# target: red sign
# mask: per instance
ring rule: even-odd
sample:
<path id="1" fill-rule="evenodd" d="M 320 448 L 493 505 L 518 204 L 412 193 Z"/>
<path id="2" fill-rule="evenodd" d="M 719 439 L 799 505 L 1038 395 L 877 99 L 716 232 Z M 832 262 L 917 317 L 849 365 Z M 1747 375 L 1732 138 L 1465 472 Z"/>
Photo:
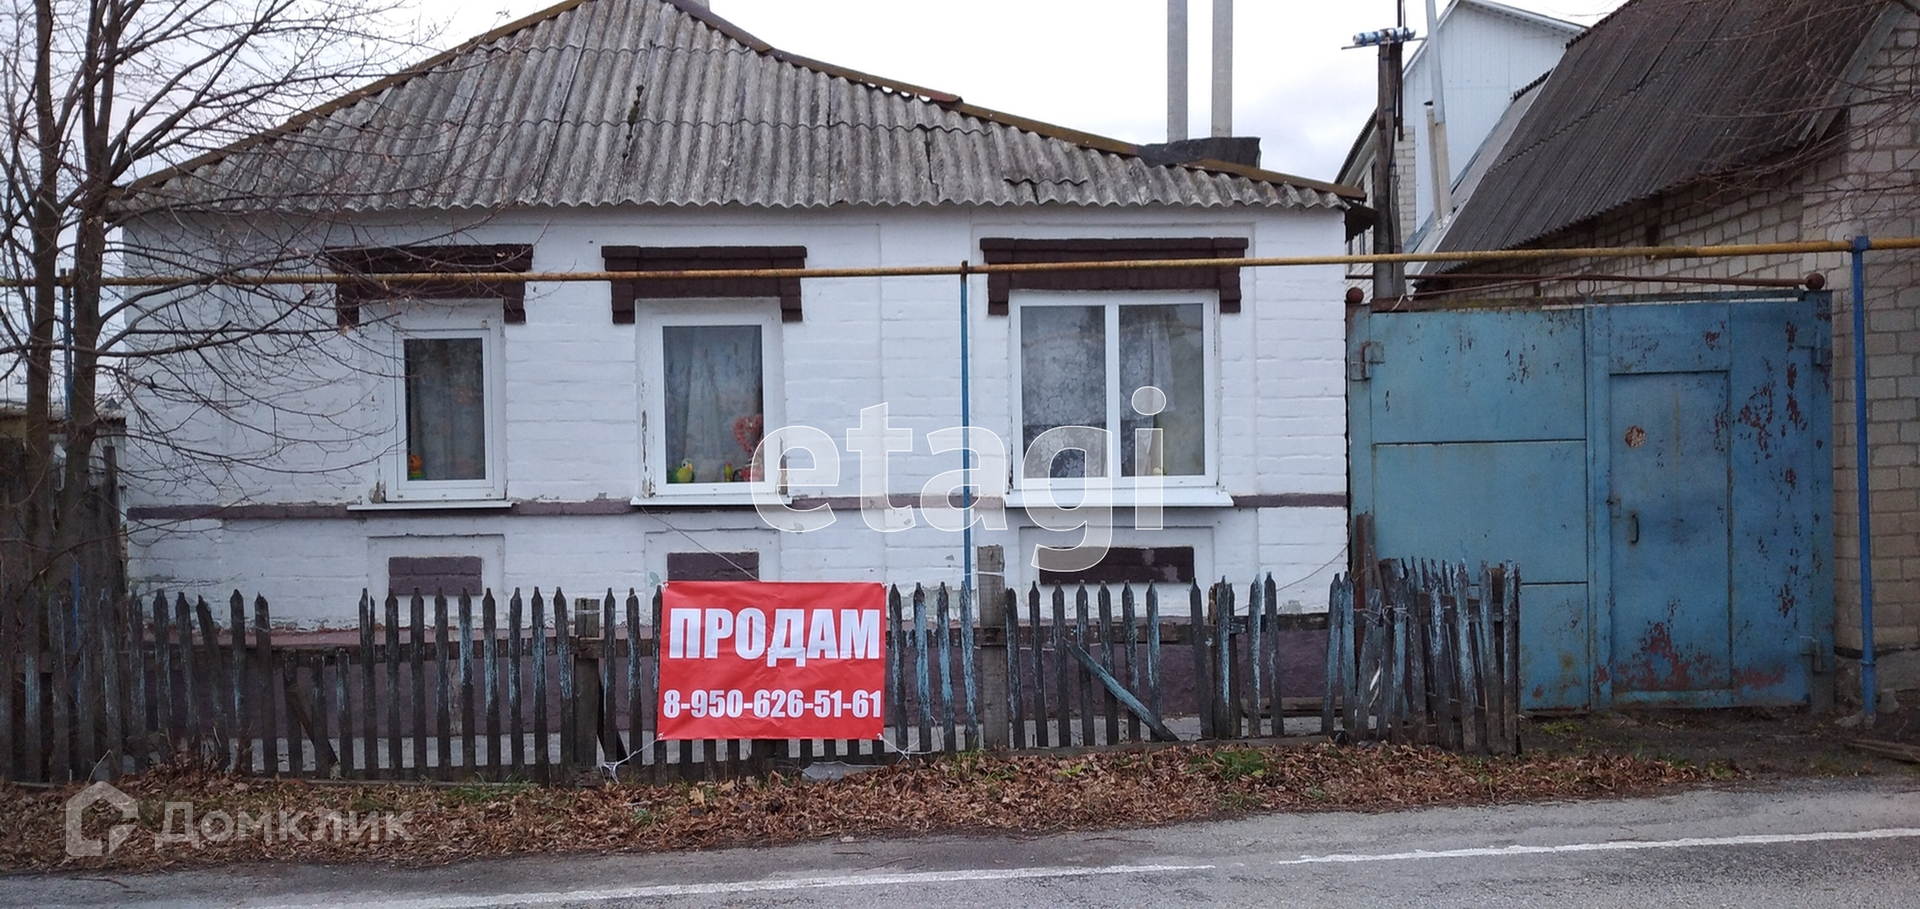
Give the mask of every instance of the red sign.
<path id="1" fill-rule="evenodd" d="M 680 582 L 665 585 L 662 608 L 657 735 L 661 739 L 877 739 L 883 735 L 884 641 L 884 597 L 882 585 L 872 583 Z"/>

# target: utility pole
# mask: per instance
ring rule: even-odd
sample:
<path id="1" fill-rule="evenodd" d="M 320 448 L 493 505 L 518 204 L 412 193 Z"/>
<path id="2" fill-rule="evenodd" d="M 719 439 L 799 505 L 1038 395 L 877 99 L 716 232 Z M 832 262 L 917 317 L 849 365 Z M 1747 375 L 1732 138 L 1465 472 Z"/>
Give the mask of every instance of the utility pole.
<path id="1" fill-rule="evenodd" d="M 1395 150 L 1402 128 L 1402 76 L 1403 46 L 1414 34 L 1404 25 L 1355 35 L 1353 47 L 1378 47 L 1379 60 L 1372 203 L 1375 209 L 1373 252 L 1383 254 L 1402 252 L 1398 208 L 1399 175 L 1396 167 Z M 1373 268 L 1374 302 L 1398 300 L 1405 292 L 1405 266 L 1401 263 L 1376 263 Z"/>

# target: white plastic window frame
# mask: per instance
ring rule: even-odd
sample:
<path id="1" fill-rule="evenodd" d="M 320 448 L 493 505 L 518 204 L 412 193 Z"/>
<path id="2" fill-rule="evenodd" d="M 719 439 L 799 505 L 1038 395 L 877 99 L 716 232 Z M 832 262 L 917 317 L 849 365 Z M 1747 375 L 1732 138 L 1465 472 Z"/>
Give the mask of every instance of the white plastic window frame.
<path id="1" fill-rule="evenodd" d="M 389 502 L 464 502 L 504 500 L 506 492 L 504 437 L 505 394 L 502 319 L 497 298 L 465 301 L 415 301 L 399 306 L 391 317 L 392 341 L 386 409 L 392 440 L 382 464 Z M 408 445 L 406 411 L 405 342 L 410 339 L 436 339 L 475 338 L 482 340 L 483 404 L 485 459 L 485 477 L 480 479 L 442 480 L 409 479 L 407 467 Z"/>
<path id="2" fill-rule="evenodd" d="M 663 329 L 678 326 L 757 326 L 761 328 L 763 434 L 784 425 L 785 389 L 782 346 L 780 301 L 776 298 L 703 298 L 682 300 L 639 300 L 636 318 L 641 444 L 639 463 L 639 500 L 663 503 L 752 503 L 754 493 L 776 493 L 780 489 L 778 465 L 765 465 L 760 481 L 668 483 L 664 434 L 665 392 Z"/>
<path id="3" fill-rule="evenodd" d="M 1145 305 L 1201 304 L 1205 345 L 1203 391 L 1205 403 L 1204 472 L 1200 474 L 1158 476 L 1162 490 L 1218 488 L 1220 401 L 1219 376 L 1218 293 L 1195 291 L 1013 291 L 1010 297 L 1010 342 L 1011 402 L 1010 453 L 1015 491 L 1036 489 L 1073 490 L 1100 488 L 1108 482 L 1113 493 L 1128 495 L 1137 487 L 1138 477 L 1121 476 L 1121 446 L 1134 444 L 1121 433 L 1123 403 L 1119 399 L 1119 311 L 1122 306 Z M 1024 475 L 1025 457 L 1023 383 L 1022 320 L 1025 309 L 1050 306 L 1097 306 L 1104 306 L 1107 428 L 1110 434 L 1106 478 L 1070 478 L 1028 477 Z"/>

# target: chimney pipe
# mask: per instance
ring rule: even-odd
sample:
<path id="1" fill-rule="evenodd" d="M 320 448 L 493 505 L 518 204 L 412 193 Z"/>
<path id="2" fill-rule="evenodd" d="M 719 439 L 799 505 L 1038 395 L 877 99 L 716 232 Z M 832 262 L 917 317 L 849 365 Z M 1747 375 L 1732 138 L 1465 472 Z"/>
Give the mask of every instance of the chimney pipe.
<path id="1" fill-rule="evenodd" d="M 1430 63 L 1429 73 L 1432 101 L 1427 111 L 1428 125 L 1428 140 L 1432 172 L 1436 225 L 1444 225 L 1450 222 L 1454 207 L 1451 186 L 1450 148 L 1448 144 L 1442 45 L 1442 32 L 1439 26 L 1435 0 L 1425 0 L 1430 35 L 1425 50 Z"/>
<path id="2" fill-rule="evenodd" d="M 1188 0 L 1167 0 L 1168 27 L 1167 48 L 1167 117 L 1167 142 L 1181 141 L 1188 138 L 1189 69 L 1188 54 Z"/>
<path id="3" fill-rule="evenodd" d="M 1233 0 L 1214 0 L 1212 62 L 1213 69 L 1212 90 L 1212 136 L 1217 137 L 1229 137 L 1233 135 L 1232 122 L 1232 69 L 1233 63 L 1232 34 Z"/>

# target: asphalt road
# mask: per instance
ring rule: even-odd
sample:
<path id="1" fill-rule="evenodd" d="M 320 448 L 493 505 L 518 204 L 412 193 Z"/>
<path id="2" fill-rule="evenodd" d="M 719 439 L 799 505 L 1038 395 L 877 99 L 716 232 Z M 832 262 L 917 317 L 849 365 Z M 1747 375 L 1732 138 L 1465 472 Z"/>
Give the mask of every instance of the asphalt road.
<path id="1" fill-rule="evenodd" d="M 1894 779 L 1798 782 L 1768 789 L 1694 792 L 1663 798 L 1380 814 L 1266 815 L 1233 821 L 1097 834 L 824 842 L 777 848 L 646 856 L 548 857 L 484 861 L 437 869 L 283 866 L 144 875 L 0 877 L 0 906 L 233 907 L 440 909 L 523 906 L 582 907 L 910 906 L 914 909 L 986 909 L 1005 906 L 1168 907 L 1220 906 L 1567 907 L 1920 907 L 1920 776 Z"/>

